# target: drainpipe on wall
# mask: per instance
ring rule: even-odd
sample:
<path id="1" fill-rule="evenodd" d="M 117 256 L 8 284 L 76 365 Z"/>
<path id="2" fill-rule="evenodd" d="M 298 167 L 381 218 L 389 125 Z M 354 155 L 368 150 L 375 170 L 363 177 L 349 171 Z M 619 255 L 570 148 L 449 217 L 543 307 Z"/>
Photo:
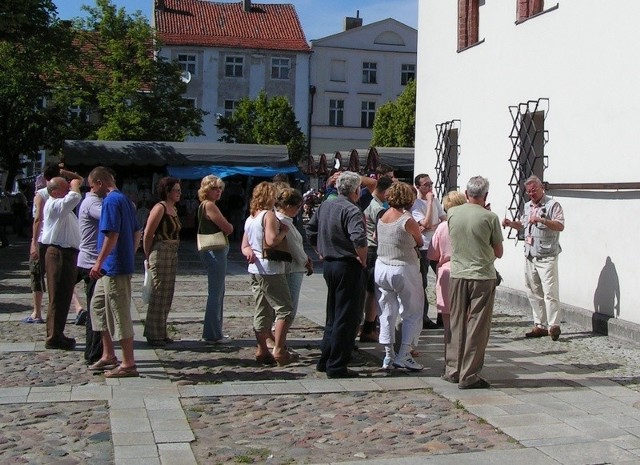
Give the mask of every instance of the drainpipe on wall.
<path id="1" fill-rule="evenodd" d="M 308 154 L 311 155 L 311 141 L 312 121 L 312 117 L 314 105 L 314 97 L 316 93 L 316 88 L 313 84 L 309 86 L 310 102 L 308 120 L 308 133 L 307 137 L 308 143 Z"/>

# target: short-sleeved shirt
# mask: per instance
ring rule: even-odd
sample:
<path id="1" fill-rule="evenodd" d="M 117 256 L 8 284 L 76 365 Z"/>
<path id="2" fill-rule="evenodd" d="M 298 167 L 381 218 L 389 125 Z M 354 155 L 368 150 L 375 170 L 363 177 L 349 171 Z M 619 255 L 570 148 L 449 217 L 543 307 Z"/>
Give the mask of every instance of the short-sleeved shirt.
<path id="1" fill-rule="evenodd" d="M 98 253 L 98 230 L 102 207 L 102 199 L 97 195 L 92 192 L 88 192 L 79 207 L 79 219 L 81 239 L 80 243 L 78 259 L 78 266 L 82 268 L 91 269 L 96 262 Z"/>
<path id="2" fill-rule="evenodd" d="M 428 209 L 428 205 L 426 201 L 421 199 L 416 199 L 411 209 L 411 213 L 414 219 L 420 224 L 425 219 Z M 439 200 L 435 196 L 432 200 L 432 206 L 430 222 L 433 226 L 437 226 L 441 217 L 445 215 L 444 210 Z M 427 250 L 430 241 L 435 231 L 435 229 L 427 231 L 427 230 L 422 231 L 423 243 L 421 250 Z"/>
<path id="3" fill-rule="evenodd" d="M 132 274 L 135 269 L 135 251 L 137 244 L 134 244 L 134 235 L 140 229 L 137 222 L 135 209 L 131 200 L 118 190 L 113 190 L 104 198 L 99 226 L 98 251 L 102 248 L 106 232 L 119 232 L 118 240 L 115 246 L 103 264 L 103 270 L 107 276 L 114 276 L 124 274 Z"/>
<path id="4" fill-rule="evenodd" d="M 452 249 L 451 264 L 451 278 L 485 280 L 497 278 L 494 265 L 495 257 L 493 246 L 503 242 L 502 232 L 498 216 L 479 205 L 471 203 L 467 203 L 456 207 L 449 211 L 448 224 Z"/>

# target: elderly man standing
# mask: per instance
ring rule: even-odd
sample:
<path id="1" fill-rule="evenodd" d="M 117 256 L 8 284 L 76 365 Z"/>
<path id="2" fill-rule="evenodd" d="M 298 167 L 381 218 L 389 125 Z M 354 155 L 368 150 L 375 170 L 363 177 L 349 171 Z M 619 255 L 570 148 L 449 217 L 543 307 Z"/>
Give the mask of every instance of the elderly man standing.
<path id="1" fill-rule="evenodd" d="M 327 288 L 326 323 L 321 348 L 321 355 L 317 365 L 317 371 L 326 372 L 328 378 L 339 378 L 358 377 L 357 373 L 347 368 L 354 345 L 363 303 L 364 271 L 367 261 L 367 240 L 363 213 L 357 205 L 360 186 L 360 175 L 346 170 L 337 180 L 336 187 L 339 195 L 334 201 L 323 203 L 308 224 L 308 238 L 324 262 L 323 273 Z"/>
<path id="2" fill-rule="evenodd" d="M 489 181 L 479 175 L 470 179 L 465 193 L 469 203 L 450 209 L 448 221 L 452 250 L 450 281 L 451 343 L 445 357 L 445 373 L 442 379 L 459 384 L 458 389 L 481 389 L 490 387 L 489 382 L 479 376 L 483 366 L 485 351 L 489 338 L 496 284 L 496 272 L 493 261 L 503 255 L 503 239 L 498 216 L 486 209 L 486 202 L 489 186 Z"/>
<path id="3" fill-rule="evenodd" d="M 556 201 L 545 194 L 544 186 L 539 178 L 535 175 L 529 177 L 525 182 L 526 192 L 530 199 L 525 205 L 524 216 L 521 221 L 510 220 L 506 218 L 502 221 L 503 227 L 510 227 L 520 231 L 524 229 L 525 277 L 529 300 L 533 311 L 534 328 L 524 335 L 529 338 L 541 337 L 549 335 L 553 341 L 557 341 L 561 333 L 560 326 L 559 305 L 558 256 L 561 251 L 559 240 L 560 232 L 564 230 L 564 214 L 561 205 Z"/>
<path id="4" fill-rule="evenodd" d="M 81 179 L 73 179 L 70 183 L 61 177 L 54 177 L 47 183 L 47 190 L 50 196 L 44 207 L 44 219 L 41 242 L 46 247 L 45 258 L 45 265 L 47 285 L 49 292 L 49 303 L 47 317 L 47 326 L 46 349 L 74 350 L 76 343 L 75 339 L 66 337 L 64 331 L 77 276 L 77 259 L 80 241 L 80 232 L 78 220 L 74 212 L 75 207 L 79 204 L 82 199 L 80 192 Z"/>
<path id="5" fill-rule="evenodd" d="M 104 167 L 96 167 L 89 175 L 89 183 L 93 192 L 104 198 L 99 225 L 98 246 L 99 253 L 94 264 L 89 273 L 90 278 L 97 281 L 91 303 L 91 317 L 93 330 L 101 332 L 103 347 L 102 357 L 88 368 L 91 370 L 112 369 L 105 372 L 105 377 L 112 378 L 135 377 L 139 376 L 134 359 L 134 333 L 130 307 L 131 297 L 131 277 L 134 271 L 135 252 L 140 242 L 141 232 L 137 222 L 135 207 L 130 199 L 116 188 L 114 179 L 110 171 Z M 119 340 L 122 351 L 122 362 L 118 365 L 113 340 Z"/>

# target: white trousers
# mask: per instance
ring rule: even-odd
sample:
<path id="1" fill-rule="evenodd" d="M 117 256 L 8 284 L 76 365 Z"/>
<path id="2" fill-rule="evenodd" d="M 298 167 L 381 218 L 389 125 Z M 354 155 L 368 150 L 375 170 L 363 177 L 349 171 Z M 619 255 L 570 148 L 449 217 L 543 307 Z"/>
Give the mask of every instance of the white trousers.
<path id="1" fill-rule="evenodd" d="M 553 257 L 525 258 L 525 277 L 529 300 L 532 308 L 533 314 L 534 324 L 538 326 L 547 327 L 556 325 L 559 326 L 561 321 L 560 316 L 558 272 L 558 256 Z"/>
<path id="2" fill-rule="evenodd" d="M 424 293 L 419 265 L 408 265 L 392 266 L 384 264 L 378 259 L 375 265 L 374 279 L 376 286 L 375 290 L 380 310 L 380 324 L 379 343 L 384 344 L 395 344 L 395 325 L 399 314 L 402 320 L 402 344 L 412 345 L 414 341 L 418 339 L 422 328 L 422 317 L 424 301 Z"/>

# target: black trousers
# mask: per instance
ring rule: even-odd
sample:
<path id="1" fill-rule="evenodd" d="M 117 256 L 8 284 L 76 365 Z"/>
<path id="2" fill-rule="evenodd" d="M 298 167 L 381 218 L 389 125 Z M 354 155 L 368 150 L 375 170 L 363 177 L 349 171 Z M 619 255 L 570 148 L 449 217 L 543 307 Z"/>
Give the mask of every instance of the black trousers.
<path id="1" fill-rule="evenodd" d="M 64 331 L 74 288 L 76 283 L 77 269 L 77 260 L 78 250 L 70 248 L 64 248 L 53 245 L 47 245 L 45 255 L 46 280 L 49 296 L 49 302 L 46 321 L 47 331 L 47 336 L 46 341 L 49 343 L 60 343 L 64 338 Z"/>
<path id="2" fill-rule="evenodd" d="M 365 277 L 364 269 L 355 258 L 342 261 L 325 261 L 323 265 L 323 275 L 327 286 L 326 321 L 324 333 L 321 345 L 321 356 L 317 366 L 320 371 L 326 371 L 327 375 L 334 376 L 346 372 L 353 350 L 363 304 Z"/>
<path id="3" fill-rule="evenodd" d="M 101 332 L 92 331 L 90 306 L 96 283 L 96 280 L 91 279 L 89 275 L 90 269 L 78 267 L 78 275 L 77 282 L 83 281 L 85 285 L 85 290 L 87 305 L 87 312 L 86 327 L 85 331 L 86 335 L 86 341 L 84 355 L 85 360 L 90 364 L 94 363 L 102 357 L 103 346 L 102 345 Z"/>

